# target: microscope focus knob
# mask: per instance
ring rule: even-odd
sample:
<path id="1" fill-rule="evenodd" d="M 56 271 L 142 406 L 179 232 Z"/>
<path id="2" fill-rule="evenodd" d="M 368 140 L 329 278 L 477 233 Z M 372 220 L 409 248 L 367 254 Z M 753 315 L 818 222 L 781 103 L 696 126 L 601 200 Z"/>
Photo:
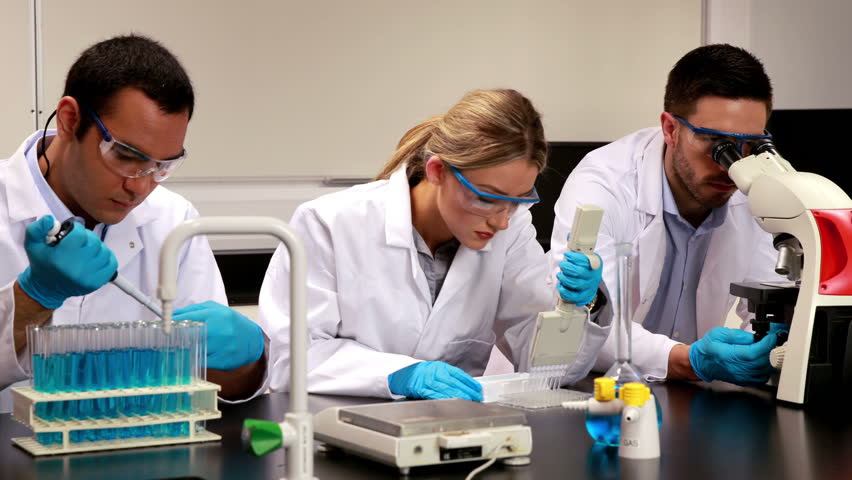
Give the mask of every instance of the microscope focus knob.
<path id="1" fill-rule="evenodd" d="M 771 366 L 777 370 L 781 370 L 783 365 L 786 348 L 785 346 L 781 346 L 775 348 L 770 351 L 769 358 Z"/>

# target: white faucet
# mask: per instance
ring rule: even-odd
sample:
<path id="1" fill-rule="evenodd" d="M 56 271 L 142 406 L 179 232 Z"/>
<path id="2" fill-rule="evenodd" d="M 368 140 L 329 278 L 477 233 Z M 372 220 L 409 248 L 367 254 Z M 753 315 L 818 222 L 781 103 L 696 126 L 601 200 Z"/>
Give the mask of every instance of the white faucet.
<path id="1" fill-rule="evenodd" d="M 177 298 L 177 277 L 176 266 L 179 249 L 189 237 L 208 234 L 269 234 L 281 239 L 290 255 L 290 378 L 289 409 L 280 425 L 288 452 L 287 461 L 287 478 L 291 480 L 313 480 L 313 439 L 312 418 L 307 407 L 307 348 L 308 340 L 306 314 L 307 292 L 307 259 L 303 243 L 294 230 L 286 223 L 275 217 L 243 216 L 239 217 L 203 217 L 187 221 L 175 228 L 165 240 L 160 253 L 160 272 L 158 294 L 162 302 L 163 332 L 170 333 L 172 324 L 173 301 Z"/>

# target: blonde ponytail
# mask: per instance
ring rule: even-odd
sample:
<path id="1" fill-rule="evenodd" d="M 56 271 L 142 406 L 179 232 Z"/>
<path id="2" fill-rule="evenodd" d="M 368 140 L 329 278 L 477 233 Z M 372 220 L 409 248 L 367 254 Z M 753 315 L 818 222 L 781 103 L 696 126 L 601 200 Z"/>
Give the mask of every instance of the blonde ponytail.
<path id="1" fill-rule="evenodd" d="M 444 115 L 435 115 L 407 131 L 399 141 L 393 155 L 374 180 L 386 179 L 403 164 L 407 165 L 408 179 L 419 179 L 423 178 L 425 161 L 424 148 L 431 137 L 433 132 Z"/>
<path id="2" fill-rule="evenodd" d="M 414 186 L 423 178 L 426 152 L 433 153 L 449 164 L 461 169 L 486 168 L 522 158 L 532 163 L 541 171 L 546 167 L 548 149 L 540 116 L 529 100 L 517 91 L 509 89 L 471 91 L 445 114 L 432 117 L 411 129 L 401 138 L 393 155 L 375 179 L 386 179 L 405 163 L 410 186 Z"/>

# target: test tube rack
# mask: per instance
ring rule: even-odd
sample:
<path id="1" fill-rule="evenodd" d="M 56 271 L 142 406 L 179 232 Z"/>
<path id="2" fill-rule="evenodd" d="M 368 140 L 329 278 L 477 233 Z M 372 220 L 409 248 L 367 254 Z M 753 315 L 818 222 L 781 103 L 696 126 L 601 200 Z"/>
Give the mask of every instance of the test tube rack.
<path id="1" fill-rule="evenodd" d="M 213 441 L 222 439 L 219 435 L 206 431 L 200 422 L 221 418 L 217 403 L 217 392 L 222 388 L 215 383 L 199 380 L 189 384 L 165 386 L 54 393 L 39 392 L 30 387 L 12 387 L 14 403 L 13 418 L 29 428 L 36 434 L 45 433 L 62 433 L 62 442 L 51 445 L 43 445 L 34 437 L 12 438 L 13 443 L 35 456 L 143 447 Z M 35 414 L 35 405 L 44 402 L 69 401 L 147 395 L 177 394 L 186 393 L 191 394 L 193 407 L 191 411 L 185 411 L 110 418 L 79 420 L 58 420 L 46 421 Z M 70 442 L 70 431 L 96 429 L 115 429 L 179 423 L 189 423 L 189 431 L 187 436 L 163 437 L 120 438 L 88 442 Z"/>

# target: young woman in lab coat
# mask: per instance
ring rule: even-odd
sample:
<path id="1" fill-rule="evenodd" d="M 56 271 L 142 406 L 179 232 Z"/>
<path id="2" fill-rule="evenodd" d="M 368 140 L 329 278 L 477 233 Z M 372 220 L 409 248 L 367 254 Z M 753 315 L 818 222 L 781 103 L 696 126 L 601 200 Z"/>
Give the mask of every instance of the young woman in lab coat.
<path id="1" fill-rule="evenodd" d="M 481 400 L 479 384 L 471 376 L 482 375 L 494 344 L 518 367 L 523 366 L 537 313 L 554 309 L 557 289 L 548 270 L 547 258 L 537 240 L 528 207 L 537 201 L 534 181 L 546 164 L 547 149 L 540 117 L 528 99 L 513 90 L 472 91 L 445 114 L 433 117 L 409 130 L 400 141 L 395 154 L 374 181 L 309 201 L 298 208 L 289 223 L 300 233 L 308 253 L 308 322 L 310 341 L 308 357 L 308 391 L 314 393 L 386 397 L 440 398 L 453 397 Z M 259 296 L 260 324 L 271 341 L 268 381 L 272 391 L 289 389 L 289 259 L 282 244 L 272 258 Z M 561 277 L 563 298 L 584 305 L 592 303 L 598 291 L 602 269 L 591 270 L 587 258 L 578 254 L 573 275 Z M 583 346 L 565 381 L 572 382 L 588 374 L 608 331 L 589 321 Z"/>

